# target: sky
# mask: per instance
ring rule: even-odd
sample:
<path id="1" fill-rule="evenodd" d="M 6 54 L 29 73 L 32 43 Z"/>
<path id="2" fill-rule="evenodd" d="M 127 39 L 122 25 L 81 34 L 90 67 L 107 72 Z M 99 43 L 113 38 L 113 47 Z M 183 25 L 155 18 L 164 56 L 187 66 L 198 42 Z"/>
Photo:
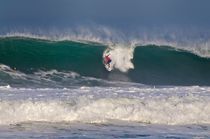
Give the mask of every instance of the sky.
<path id="1" fill-rule="evenodd" d="M 117 27 L 122 28 L 152 26 L 187 26 L 210 27 L 210 0 L 0 0 L 0 29 L 7 28 L 48 28 L 52 27 L 61 28 L 69 27 L 77 25 L 94 24 Z"/>

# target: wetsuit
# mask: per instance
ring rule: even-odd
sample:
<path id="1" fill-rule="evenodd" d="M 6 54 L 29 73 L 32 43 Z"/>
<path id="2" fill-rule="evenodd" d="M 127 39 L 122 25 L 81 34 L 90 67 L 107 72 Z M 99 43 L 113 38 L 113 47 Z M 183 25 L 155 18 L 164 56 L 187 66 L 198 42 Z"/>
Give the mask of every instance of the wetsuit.
<path id="1" fill-rule="evenodd" d="M 105 56 L 105 62 L 106 64 L 110 64 L 111 62 L 111 60 L 109 56 Z"/>

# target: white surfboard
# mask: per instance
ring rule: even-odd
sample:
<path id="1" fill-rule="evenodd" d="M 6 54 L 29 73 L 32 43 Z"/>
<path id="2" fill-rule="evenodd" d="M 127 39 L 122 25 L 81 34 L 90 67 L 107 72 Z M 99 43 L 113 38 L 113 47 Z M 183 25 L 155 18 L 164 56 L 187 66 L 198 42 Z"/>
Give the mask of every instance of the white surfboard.
<path id="1" fill-rule="evenodd" d="M 108 64 L 105 64 L 105 69 L 106 67 L 107 71 L 112 71 L 111 65 L 110 67 Z"/>

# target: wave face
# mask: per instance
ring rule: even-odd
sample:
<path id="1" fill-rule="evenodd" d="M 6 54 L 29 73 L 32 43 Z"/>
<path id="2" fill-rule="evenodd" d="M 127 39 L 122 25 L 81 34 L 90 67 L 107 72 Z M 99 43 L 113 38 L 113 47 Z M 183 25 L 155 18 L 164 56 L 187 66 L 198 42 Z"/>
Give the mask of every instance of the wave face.
<path id="1" fill-rule="evenodd" d="M 81 84 L 86 83 L 91 80 L 92 84 L 100 85 L 102 83 L 92 79 L 118 81 L 135 82 L 150 85 L 210 85 L 210 59 L 200 57 L 192 53 L 182 50 L 167 46 L 148 45 L 133 47 L 120 46 L 116 45 L 111 47 L 113 53 L 115 65 L 113 71 L 109 72 L 104 68 L 102 56 L 104 51 L 108 48 L 108 46 L 101 44 L 87 42 L 65 41 L 56 41 L 44 40 L 20 37 L 7 37 L 5 38 L 0 38 L 0 81 L 1 85 L 9 84 L 15 86 L 23 84 L 25 87 L 27 82 L 35 83 L 39 82 L 40 85 L 56 82 L 65 82 L 67 86 L 72 82 L 75 82 Z M 90 77 L 86 81 L 84 77 Z"/>

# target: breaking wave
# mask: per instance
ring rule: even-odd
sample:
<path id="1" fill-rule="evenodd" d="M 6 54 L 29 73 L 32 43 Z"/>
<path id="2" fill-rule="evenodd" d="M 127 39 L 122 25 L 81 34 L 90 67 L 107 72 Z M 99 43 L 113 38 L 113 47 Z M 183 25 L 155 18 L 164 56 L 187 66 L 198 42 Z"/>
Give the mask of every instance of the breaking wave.
<path id="1" fill-rule="evenodd" d="M 44 81 L 48 85 L 55 81 L 57 85 L 61 81 L 66 81 L 66 85 L 69 86 L 69 82 L 74 82 L 80 80 L 81 85 L 86 82 L 81 82 L 85 77 L 93 78 L 97 80 L 124 81 L 129 82 L 133 82 L 151 85 L 210 85 L 210 59 L 204 56 L 200 57 L 195 53 L 182 49 L 177 48 L 173 46 L 168 46 L 156 44 L 148 44 L 142 45 L 129 43 L 125 44 L 119 43 L 113 43 L 111 44 L 80 41 L 60 40 L 51 40 L 48 38 L 38 38 L 34 37 L 30 38 L 22 37 L 7 36 L 0 38 L 0 81 L 1 85 L 5 85 L 9 84 L 13 86 L 17 86 L 22 84 L 26 85 L 26 82 L 38 83 L 40 86 Z M 113 64 L 114 62 L 114 71 L 109 72 L 104 68 L 102 56 L 105 49 L 111 49 Z"/>
<path id="2" fill-rule="evenodd" d="M 210 101 L 208 96 L 209 94 L 210 88 L 206 87 L 205 88 L 197 87 L 184 87 L 162 88 L 137 88 L 133 87 L 127 88 L 117 88 L 85 87 L 74 89 L 23 89 L 25 88 L 17 89 L 6 86 L 1 89 L 1 96 L 3 100 L 0 101 L 0 125 L 15 124 L 25 122 L 73 122 L 96 123 L 114 123 L 114 121 L 122 121 L 137 122 L 151 124 L 164 124 L 175 125 L 198 124 L 210 124 Z"/>

